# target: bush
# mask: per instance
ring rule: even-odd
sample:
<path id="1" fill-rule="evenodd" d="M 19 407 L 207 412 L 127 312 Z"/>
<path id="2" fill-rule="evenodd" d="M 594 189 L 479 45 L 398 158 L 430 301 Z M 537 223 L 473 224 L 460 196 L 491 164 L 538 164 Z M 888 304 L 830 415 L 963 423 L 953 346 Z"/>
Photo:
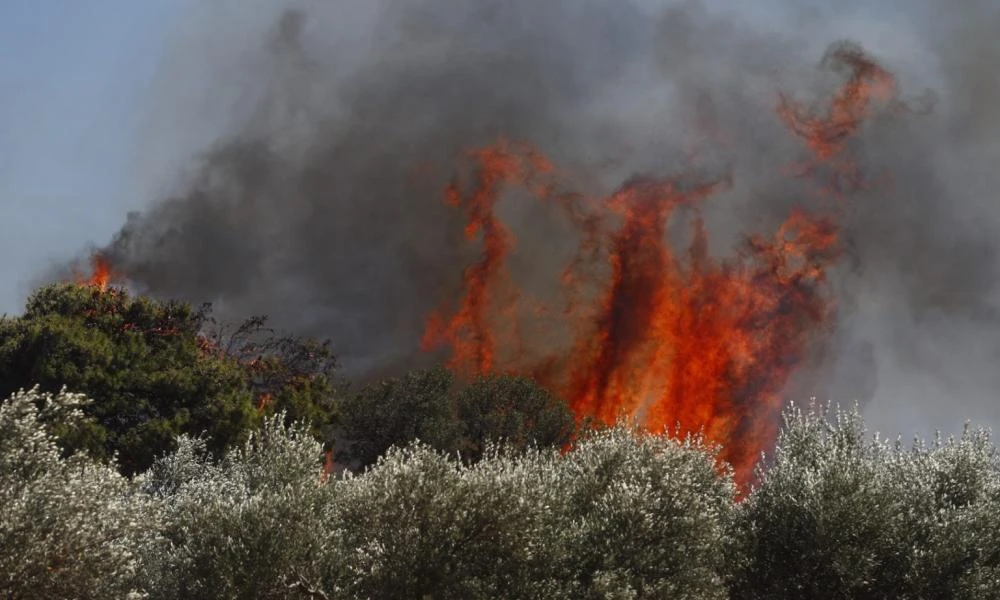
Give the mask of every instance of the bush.
<path id="1" fill-rule="evenodd" d="M 419 440 L 446 451 L 454 449 L 461 435 L 460 426 L 456 419 L 449 394 L 455 377 L 443 368 L 413 371 L 400 378 L 388 378 L 364 388 L 356 393 L 345 393 L 340 399 L 338 410 L 339 419 L 336 446 L 337 458 L 358 470 L 371 465 L 392 446 L 403 446 Z"/>
<path id="2" fill-rule="evenodd" d="M 761 484 L 739 508 L 739 531 L 745 560 L 732 584 L 733 599 L 952 598 L 997 597 L 1000 556 L 996 542 L 1000 525 L 1000 476 L 994 451 L 986 433 L 967 431 L 961 439 L 908 449 L 867 436 L 859 413 L 837 411 L 829 421 L 823 414 L 795 409 L 787 412 L 785 427 L 779 439 L 773 465 L 761 474 Z"/>
<path id="3" fill-rule="evenodd" d="M 915 548 L 913 575 L 910 587 L 925 597 L 972 599 L 1000 597 L 1000 462 L 987 430 L 967 428 L 959 439 L 938 440 L 929 448 L 920 446 L 912 453 L 913 464 L 908 473 L 922 493 L 914 495 L 914 508 L 919 516 L 919 532 L 923 539 Z"/>
<path id="4" fill-rule="evenodd" d="M 144 578 L 148 582 L 152 598 L 172 599 L 271 598 L 309 597 L 309 590 L 318 589 L 326 572 L 332 545 L 329 486 L 321 480 L 322 447 L 303 426 L 286 427 L 280 414 L 270 419 L 242 447 L 231 450 L 220 463 L 210 459 L 201 440 L 182 438 L 177 453 L 158 461 L 142 479 L 143 489 L 160 502 L 163 542 L 144 556 Z"/>
<path id="5" fill-rule="evenodd" d="M 565 598 L 667 598 L 701 600 L 726 597 L 725 583 L 729 567 L 724 556 L 736 490 L 730 473 L 720 474 L 713 450 L 696 437 L 680 441 L 661 436 L 637 433 L 621 426 L 592 434 L 552 466 L 550 480 L 543 482 L 550 505 L 558 507 L 560 521 L 555 528 L 556 540 L 551 560 L 563 583 Z"/>
<path id="6" fill-rule="evenodd" d="M 660 597 L 705 599 L 725 597 L 726 568 L 723 553 L 734 488 L 730 478 L 719 477 L 710 451 L 695 440 L 683 443 L 618 428 L 592 435 L 565 456 L 549 451 L 512 452 L 492 448 L 480 462 L 468 467 L 423 445 L 391 452 L 364 476 L 345 480 L 336 492 L 343 552 L 350 557 L 342 586 L 353 597 L 403 598 L 418 597 L 451 598 L 541 597 L 550 598 Z"/>
<path id="7" fill-rule="evenodd" d="M 338 528 L 345 565 L 339 585 L 351 598 L 466 598 L 533 597 L 524 593 L 532 588 L 532 554 L 539 543 L 534 528 L 539 515 L 523 485 L 512 485 L 512 473 L 494 464 L 466 468 L 456 461 L 419 444 L 405 449 L 393 449 L 365 476 L 345 480 L 337 489 Z"/>
<path id="8" fill-rule="evenodd" d="M 455 400 L 456 415 L 461 425 L 461 437 L 458 448 L 464 458 L 474 462 L 481 458 L 489 442 L 503 442 L 508 448 L 522 451 L 530 447 L 547 448 L 559 448 L 569 443 L 575 432 L 574 416 L 568 405 L 529 378 L 506 375 L 491 375 L 478 378 L 458 393 Z"/>
<path id="9" fill-rule="evenodd" d="M 458 386 L 452 373 L 439 367 L 434 369 L 413 371 L 400 378 L 389 378 L 342 397 L 337 409 L 339 417 L 338 458 L 358 470 L 371 465 L 392 446 L 401 447 L 419 440 L 437 450 L 470 462 L 478 462 L 489 442 L 502 442 L 511 449 L 562 447 L 570 441 L 575 431 L 575 421 L 568 405 L 528 378 L 505 375 L 491 375 L 478 378 L 466 385 Z"/>
<path id="10" fill-rule="evenodd" d="M 1000 598 L 1000 461 L 987 431 L 969 429 L 960 437 L 907 448 L 868 436 L 858 412 L 819 413 L 790 409 L 771 465 L 760 471 L 760 484 L 738 503 L 730 469 L 717 463 L 717 451 L 697 438 L 678 440 L 619 427 L 587 432 L 568 450 L 485 442 L 478 462 L 465 461 L 421 443 L 391 449 L 363 474 L 330 479 L 321 470 L 322 445 L 312 437 L 308 423 L 288 425 L 282 412 L 269 417 L 244 443 L 215 459 L 204 440 L 181 436 L 175 452 L 156 460 L 149 470 L 131 480 L 81 452 L 63 457 L 55 440 L 87 425 L 84 396 L 34 391 L 17 393 L 0 405 L 0 598 L 414 598 L 620 598 L 739 599 Z"/>
<path id="11" fill-rule="evenodd" d="M 0 597 L 20 600 L 60 598 L 124 598 L 138 586 L 139 550 L 153 541 L 157 527 L 155 507 L 111 466 L 98 464 L 82 453 L 62 460 L 53 430 L 56 425 L 64 429 L 85 423 L 81 410 L 88 402 L 84 396 L 62 392 L 55 395 L 34 390 L 16 393 L 0 405 Z"/>

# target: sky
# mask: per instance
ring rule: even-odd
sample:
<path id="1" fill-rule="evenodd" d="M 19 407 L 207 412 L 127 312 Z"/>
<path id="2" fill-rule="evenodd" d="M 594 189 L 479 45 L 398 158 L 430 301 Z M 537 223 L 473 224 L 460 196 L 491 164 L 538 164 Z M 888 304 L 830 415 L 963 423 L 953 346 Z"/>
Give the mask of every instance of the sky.
<path id="1" fill-rule="evenodd" d="M 101 0 L 93 3 L 70 0 L 8 0 L 0 3 L 0 223 L 0 256 L 0 313 L 18 313 L 32 287 L 32 280 L 53 263 L 77 254 L 87 244 L 103 244 L 121 225 L 124 213 L 139 202 L 133 168 L 148 94 L 160 65 L 169 29 L 185 8 L 186 0 Z"/>

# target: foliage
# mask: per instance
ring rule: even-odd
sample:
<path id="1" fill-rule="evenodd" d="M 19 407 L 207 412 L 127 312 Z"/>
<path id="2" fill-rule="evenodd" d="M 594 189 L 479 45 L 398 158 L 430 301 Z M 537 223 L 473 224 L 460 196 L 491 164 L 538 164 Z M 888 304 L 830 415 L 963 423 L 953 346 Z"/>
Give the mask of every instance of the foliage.
<path id="1" fill-rule="evenodd" d="M 95 463 L 82 454 L 62 459 L 52 429 L 57 423 L 63 428 L 83 425 L 82 409 L 88 401 L 81 395 L 60 392 L 56 395 L 33 390 L 16 394 L 0 405 L 0 597 L 14 599 L 84 598 L 125 598 L 133 589 L 139 568 L 139 552 L 155 538 L 158 525 L 153 503 L 138 493 L 134 485 L 118 474 L 113 467 Z"/>
<path id="2" fill-rule="evenodd" d="M 335 448 L 339 459 L 357 468 L 371 465 L 392 446 L 401 446 L 419 440 L 441 449 L 453 449 L 460 438 L 461 433 L 450 402 L 449 391 L 454 383 L 454 375 L 441 367 L 433 369 L 413 371 L 399 378 L 389 378 L 367 386 L 358 392 L 345 394 L 339 399 L 338 414 L 338 434 Z"/>
<path id="3" fill-rule="evenodd" d="M 717 463 L 717 450 L 696 438 L 677 440 L 619 426 L 586 433 L 565 450 L 485 442 L 479 461 L 464 461 L 422 443 L 392 448 L 364 473 L 328 479 L 320 469 L 323 450 L 306 424 L 288 424 L 285 414 L 273 414 L 246 441 L 215 458 L 204 439 L 181 436 L 176 451 L 160 458 L 143 474 L 131 480 L 83 453 L 62 456 L 55 439 L 86 425 L 83 396 L 35 391 L 16 394 L 0 405 L 0 596 L 14 598 L 442 598 L 502 598 L 859 599 L 1000 598 L 1000 461 L 986 431 L 968 429 L 962 437 L 907 447 L 868 436 L 858 413 L 789 411 L 773 461 L 760 471 L 760 484 L 739 500 L 728 468 Z"/>
<path id="4" fill-rule="evenodd" d="M 205 436 L 205 443 L 214 455 L 241 443 L 262 418 L 284 413 L 287 423 L 306 422 L 315 436 L 329 442 L 337 432 L 337 458 L 358 468 L 371 466 L 388 448 L 421 440 L 444 452 L 477 461 L 488 441 L 501 439 L 516 448 L 562 446 L 571 439 L 575 425 L 567 405 L 527 379 L 500 375 L 480 378 L 464 386 L 456 385 L 453 375 L 442 368 L 411 372 L 400 378 L 389 378 L 352 393 L 337 393 L 333 382 L 336 365 L 327 343 L 276 333 L 263 317 L 252 317 L 234 326 L 216 321 L 208 304 L 197 310 L 181 302 L 160 302 L 115 288 L 103 290 L 93 286 L 66 285 L 41 288 L 30 298 L 23 316 L 0 319 L 0 397 L 34 385 L 48 392 L 66 386 L 95 398 L 86 410 L 93 419 L 85 426 L 59 436 L 67 453 L 82 449 L 105 460 L 115 455 L 122 472 L 130 475 L 146 470 L 155 458 L 173 450 L 177 435 Z"/>
<path id="5" fill-rule="evenodd" d="M 65 386 L 95 399 L 85 410 L 93 419 L 87 427 L 59 437 L 67 451 L 83 449 L 106 460 L 116 454 L 121 471 L 129 475 L 147 468 L 155 458 L 173 449 L 177 434 L 207 434 L 208 447 L 215 452 L 242 441 L 260 419 L 254 405 L 263 390 L 277 398 L 274 408 L 295 407 L 295 417 L 325 417 L 304 407 L 321 405 L 317 399 L 329 390 L 325 373 L 312 378 L 280 367 L 294 345 L 284 343 L 279 354 L 272 348 L 256 348 L 269 376 L 260 378 L 261 369 L 240 361 L 236 355 L 214 352 L 201 334 L 207 314 L 179 301 L 162 303 L 118 289 L 102 290 L 94 286 L 62 285 L 39 289 L 29 300 L 22 317 L 0 319 L 0 398 L 35 385 L 50 393 Z M 307 361 L 300 361 L 295 368 L 311 366 Z M 322 352 L 322 348 L 307 347 L 308 351 Z"/>
<path id="6" fill-rule="evenodd" d="M 527 447 L 558 448 L 570 442 L 575 430 L 574 416 L 568 405 L 529 378 L 509 375 L 492 375 L 479 378 L 458 393 L 455 400 L 456 415 L 461 425 L 460 449 L 464 458 L 475 461 L 481 458 L 489 441 L 501 441 L 509 447 L 524 451 Z"/>
<path id="7" fill-rule="evenodd" d="M 152 598 L 216 599 L 221 598 L 287 599 L 305 593 L 319 582 L 333 538 L 330 534 L 329 494 L 320 477 L 321 446 L 302 425 L 286 428 L 281 414 L 273 416 L 241 447 L 232 450 L 220 463 L 212 459 L 199 439 L 183 438 L 176 453 L 159 461 L 143 476 L 143 490 L 160 501 L 163 543 L 146 554 L 144 575 Z"/>
<path id="8" fill-rule="evenodd" d="M 927 538 L 916 553 L 913 587 L 926 597 L 944 597 L 964 599 L 1000 597 L 1000 462 L 987 430 L 966 428 L 961 438 L 943 441 L 939 438 L 930 450 L 916 454 L 911 472 L 923 492 L 923 523 L 927 531 Z"/>
<path id="9" fill-rule="evenodd" d="M 986 598 L 1000 595 L 998 536 L 1000 525 L 1000 470 L 987 432 L 967 430 L 961 439 L 910 449 L 875 438 L 868 438 L 859 413 L 836 411 L 829 420 L 823 414 L 795 409 L 788 412 L 773 465 L 761 473 L 761 484 L 740 508 L 739 528 L 745 559 L 733 584 L 733 599 L 931 598 Z"/>
<path id="10" fill-rule="evenodd" d="M 640 435 L 621 428 L 594 434 L 565 456 L 546 450 L 514 451 L 491 446 L 482 460 L 468 467 L 423 445 L 392 451 L 362 477 L 346 479 L 336 494 L 344 549 L 349 551 L 342 587 L 356 597 L 498 598 L 503 597 L 600 598 L 627 592 L 638 597 L 721 598 L 725 591 L 721 557 L 733 490 L 731 480 L 718 477 L 711 453 L 699 445 Z"/>
<path id="11" fill-rule="evenodd" d="M 286 424 L 295 422 L 308 423 L 314 435 L 320 439 L 329 438 L 329 426 L 334 422 L 336 413 L 335 394 L 333 382 L 337 365 L 328 340 L 323 342 L 281 333 L 267 326 L 267 318 L 263 316 L 249 317 L 235 327 L 217 321 L 211 314 L 210 306 L 204 305 L 201 312 L 203 320 L 203 348 L 220 357 L 234 358 L 247 370 L 250 389 L 264 415 L 285 414 Z"/>
<path id="12" fill-rule="evenodd" d="M 518 494 L 524 486 L 507 486 L 511 479 L 501 470 L 494 470 L 492 478 L 477 467 L 467 471 L 459 462 L 420 444 L 406 449 L 393 449 L 364 477 L 347 479 L 337 492 L 338 524 L 346 560 L 337 585 L 350 597 L 371 598 L 498 598 L 530 586 L 531 549 L 538 544 L 534 527 L 538 519 L 527 499 Z"/>
<path id="13" fill-rule="evenodd" d="M 575 431 L 574 416 L 566 404 L 528 378 L 504 375 L 482 376 L 464 386 L 456 385 L 454 375 L 442 367 L 433 369 L 413 371 L 400 378 L 389 378 L 342 397 L 338 409 L 340 432 L 339 458 L 359 468 L 371 465 L 392 446 L 403 446 L 418 440 L 435 449 L 471 462 L 479 460 L 489 442 L 503 441 L 508 447 L 523 450 L 531 447 L 560 447 L 569 442 Z"/>
<path id="14" fill-rule="evenodd" d="M 715 463 L 715 450 L 696 438 L 680 441 L 661 436 L 638 433 L 620 426 L 591 434 L 556 464 L 553 480 L 543 483 L 553 496 L 548 500 L 563 514 L 557 528 L 556 547 L 551 563 L 566 583 L 567 598 L 599 598 L 614 597 L 700 599 L 724 598 L 727 569 L 724 559 L 727 533 L 736 490 L 729 472 L 721 474 Z"/>

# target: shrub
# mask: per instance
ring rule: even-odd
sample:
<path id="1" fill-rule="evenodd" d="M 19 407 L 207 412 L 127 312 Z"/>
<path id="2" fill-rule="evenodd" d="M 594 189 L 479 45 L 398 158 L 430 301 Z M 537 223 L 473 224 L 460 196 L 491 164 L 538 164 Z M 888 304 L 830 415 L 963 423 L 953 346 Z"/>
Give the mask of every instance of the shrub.
<path id="1" fill-rule="evenodd" d="M 42 391 L 54 392 L 65 386 L 94 399 L 83 410 L 93 418 L 85 427 L 74 429 L 74 436 L 59 435 L 60 443 L 69 452 L 83 449 L 106 460 L 115 455 L 120 471 L 131 476 L 149 467 L 155 458 L 172 451 L 178 434 L 204 435 L 209 448 L 217 454 L 242 442 L 259 421 L 260 414 L 288 408 L 291 416 L 320 422 L 331 419 L 329 372 L 333 365 L 325 345 L 272 334 L 261 319 L 251 319 L 230 334 L 210 320 L 206 308 L 196 310 L 186 303 L 157 301 L 115 288 L 104 290 L 92 286 L 58 285 L 41 288 L 31 296 L 22 317 L 0 319 L 0 397 L 37 384 Z M 269 399 L 262 411 L 255 410 L 262 399 Z M 326 423 L 312 423 L 317 432 Z M 216 327 L 207 338 L 203 329 Z"/>
<path id="2" fill-rule="evenodd" d="M 696 437 L 681 441 L 661 436 L 639 433 L 620 426 L 591 434 L 551 467 L 549 479 L 543 483 L 550 505 L 558 507 L 560 521 L 554 529 L 557 537 L 551 559 L 563 582 L 564 598 L 599 598 L 614 597 L 696 599 L 725 598 L 728 567 L 725 557 L 728 530 L 732 515 L 735 487 L 729 472 L 721 473 L 715 461 L 715 451 Z"/>
<path id="3" fill-rule="evenodd" d="M 461 438 L 458 449 L 464 458 L 474 462 L 481 458 L 489 442 L 503 442 L 508 448 L 523 451 L 530 447 L 547 448 L 560 448 L 570 441 L 575 431 L 574 416 L 568 405 L 529 378 L 507 375 L 489 375 L 477 379 L 457 393 L 455 401 L 457 417 L 461 424 Z"/>
<path id="4" fill-rule="evenodd" d="M 181 439 L 177 453 L 158 461 L 142 479 L 143 489 L 161 502 L 163 542 L 144 557 L 144 576 L 150 584 L 151 597 L 167 599 L 274 598 L 309 597 L 309 590 L 320 589 L 331 551 L 329 486 L 321 480 L 322 446 L 312 438 L 306 426 L 285 427 L 281 413 L 267 420 L 261 430 L 253 433 L 243 446 L 232 450 L 218 463 L 206 454 L 204 442 L 188 438 Z"/>
<path id="5" fill-rule="evenodd" d="M 338 408 L 339 421 L 338 458 L 359 471 L 372 464 L 392 446 L 401 447 L 418 440 L 435 449 L 470 462 L 479 461 L 489 442 L 502 442 L 510 449 L 561 447 L 570 441 L 575 431 L 575 421 L 568 405 L 528 378 L 505 375 L 482 376 L 467 384 L 456 385 L 454 374 L 439 366 L 433 369 L 413 371 L 399 378 L 388 378 L 370 385 L 355 393 L 342 395 Z"/>
<path id="6" fill-rule="evenodd" d="M 0 405 L 0 597 L 15 599 L 86 598 L 123 598 L 130 594 L 136 596 L 139 550 L 153 541 L 157 527 L 155 506 L 135 490 L 135 485 L 119 475 L 113 466 L 98 464 L 83 453 L 62 459 L 53 429 L 85 425 L 82 409 L 89 403 L 83 395 L 61 392 L 54 394 L 36 390 L 17 392 Z"/>
<path id="7" fill-rule="evenodd" d="M 761 484 L 740 507 L 738 530 L 745 559 L 732 583 L 733 599 L 952 598 L 983 598 L 997 595 L 999 554 L 997 543 L 1000 473 L 987 433 L 967 431 L 961 440 L 940 441 L 931 448 L 919 444 L 910 450 L 867 435 L 859 412 L 836 411 L 831 415 L 794 409 L 788 412 L 772 466 L 761 472 Z"/>
<path id="8" fill-rule="evenodd" d="M 726 573 L 723 553 L 734 488 L 730 477 L 719 477 L 712 453 L 698 441 L 679 442 L 617 428 L 592 435 L 565 456 L 553 451 L 488 448 L 484 458 L 470 467 L 422 445 L 391 451 L 369 473 L 343 481 L 336 492 L 342 552 L 348 557 L 341 587 L 353 597 L 404 598 L 417 597 L 456 598 L 544 597 L 550 598 L 661 597 L 700 599 L 724 598 Z"/>

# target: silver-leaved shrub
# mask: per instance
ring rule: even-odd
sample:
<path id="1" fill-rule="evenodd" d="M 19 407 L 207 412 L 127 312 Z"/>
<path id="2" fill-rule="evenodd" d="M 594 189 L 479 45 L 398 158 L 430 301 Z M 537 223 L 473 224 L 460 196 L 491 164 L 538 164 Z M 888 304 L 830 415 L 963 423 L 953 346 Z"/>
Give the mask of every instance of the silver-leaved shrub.
<path id="1" fill-rule="evenodd" d="M 284 427 L 282 414 L 269 419 L 243 446 L 228 453 L 220 462 L 211 461 L 201 440 L 181 437 L 177 453 L 157 461 L 142 479 L 143 490 L 158 502 L 161 512 L 161 543 L 144 557 L 144 572 L 151 599 L 211 599 L 236 598 L 275 599 L 308 597 L 309 590 L 317 590 L 333 547 L 330 486 L 321 479 L 322 448 L 304 426 Z"/>
<path id="2" fill-rule="evenodd" d="M 154 540 L 159 526 L 153 504 L 111 465 L 98 464 L 83 454 L 62 458 L 53 429 L 84 424 L 81 408 L 88 400 L 81 395 L 64 392 L 49 394 L 34 390 L 18 392 L 0 404 L 0 597 L 9 599 L 98 598 L 139 597 L 140 552 Z"/>
<path id="3" fill-rule="evenodd" d="M 739 507 L 735 538 L 739 547 L 731 586 L 733 599 L 759 600 L 768 599 L 996 598 L 1000 597 L 1000 475 L 996 453 L 986 430 L 967 430 L 960 439 L 938 440 L 933 446 L 893 444 L 867 432 L 858 411 L 807 412 L 794 407 L 788 411 L 773 462 L 760 472 L 760 484 Z"/>
<path id="4" fill-rule="evenodd" d="M 219 459 L 211 458 L 202 439 L 180 438 L 176 452 L 158 459 L 150 470 L 132 480 L 84 455 L 62 456 L 55 433 L 86 424 L 79 408 L 87 399 L 71 393 L 21 392 L 0 403 L 0 598 L 71 598 L 232 599 L 479 598 L 625 599 L 658 598 L 709 600 L 1000 598 L 1000 463 L 987 431 L 969 429 L 959 438 L 906 446 L 867 434 L 858 411 L 788 411 L 777 447 L 749 494 L 738 496 L 729 470 L 718 463 L 716 449 L 696 437 L 680 440 L 619 426 L 583 435 L 569 451 L 511 449 L 498 442 L 486 446 L 483 459 L 471 465 L 419 443 L 391 449 L 365 474 L 327 477 L 320 472 L 322 449 L 304 426 L 286 426 L 282 414 L 270 419 L 247 442 Z"/>

